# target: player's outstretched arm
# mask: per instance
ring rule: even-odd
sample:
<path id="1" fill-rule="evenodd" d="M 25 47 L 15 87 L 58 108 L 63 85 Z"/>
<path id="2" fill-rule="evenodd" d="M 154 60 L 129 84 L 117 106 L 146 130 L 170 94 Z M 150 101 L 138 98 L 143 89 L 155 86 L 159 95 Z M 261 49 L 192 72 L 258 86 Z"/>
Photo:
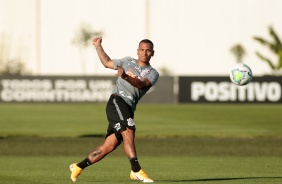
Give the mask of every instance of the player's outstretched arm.
<path id="1" fill-rule="evenodd" d="M 102 44 L 102 37 L 97 37 L 99 38 L 94 38 L 92 42 L 96 49 L 98 55 L 102 64 L 107 68 L 114 69 L 113 61 L 111 59 L 105 52 L 103 48 L 101 42 Z"/>

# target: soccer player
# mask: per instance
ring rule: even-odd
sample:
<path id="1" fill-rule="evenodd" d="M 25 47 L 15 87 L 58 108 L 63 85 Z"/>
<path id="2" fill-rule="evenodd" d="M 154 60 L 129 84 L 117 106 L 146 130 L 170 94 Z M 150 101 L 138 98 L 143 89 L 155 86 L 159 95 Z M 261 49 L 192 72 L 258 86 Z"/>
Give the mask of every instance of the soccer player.
<path id="1" fill-rule="evenodd" d="M 159 73 L 150 65 L 150 60 L 153 55 L 154 57 L 154 45 L 150 40 L 146 39 L 140 41 L 137 51 L 138 58 L 137 60 L 131 57 L 127 57 L 120 59 L 115 59 L 113 60 L 107 55 L 102 46 L 102 37 L 93 38 L 93 44 L 95 47 L 101 62 L 106 68 L 117 70 L 116 76 L 118 77 L 115 88 L 112 93 L 107 104 L 106 109 L 107 118 L 109 122 L 106 137 L 104 143 L 96 148 L 87 155 L 89 156 L 79 163 L 74 163 L 69 166 L 71 173 L 71 180 L 75 182 L 83 169 L 101 160 L 108 154 L 113 151 L 123 142 L 124 149 L 125 153 L 129 160 L 131 167 L 130 178 L 133 180 L 138 180 L 149 183 L 154 181 L 142 170 L 137 158 L 134 140 L 135 136 L 135 130 L 134 113 L 137 103 L 141 98 L 157 81 L 159 77 Z"/>

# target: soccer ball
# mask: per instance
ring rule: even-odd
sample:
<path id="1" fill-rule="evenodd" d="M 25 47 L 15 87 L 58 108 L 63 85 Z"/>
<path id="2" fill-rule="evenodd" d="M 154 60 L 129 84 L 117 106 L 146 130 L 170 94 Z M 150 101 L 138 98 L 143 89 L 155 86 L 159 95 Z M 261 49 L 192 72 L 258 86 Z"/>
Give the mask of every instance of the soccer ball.
<path id="1" fill-rule="evenodd" d="M 252 79 L 252 72 L 250 68 L 250 67 L 245 64 L 237 64 L 237 65 L 233 67 L 230 73 L 230 78 L 233 83 L 237 85 L 242 86 L 248 84 Z"/>

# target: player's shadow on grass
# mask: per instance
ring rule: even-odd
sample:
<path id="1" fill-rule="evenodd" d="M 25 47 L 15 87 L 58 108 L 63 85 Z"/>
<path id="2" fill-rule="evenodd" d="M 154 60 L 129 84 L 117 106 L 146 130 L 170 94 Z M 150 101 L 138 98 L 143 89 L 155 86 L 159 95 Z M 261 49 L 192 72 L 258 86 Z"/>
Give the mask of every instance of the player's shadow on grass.
<path id="1" fill-rule="evenodd" d="M 211 181 L 226 181 L 239 180 L 243 180 L 260 179 L 282 179 L 282 175 L 281 177 L 246 177 L 230 178 L 215 178 L 199 179 L 195 179 L 179 180 L 161 180 L 161 182 L 171 182 L 175 183 L 180 182 L 201 182 L 208 181 L 206 182 Z"/>
<path id="2" fill-rule="evenodd" d="M 105 137 L 105 135 L 103 134 L 84 134 L 77 137 L 82 138 L 98 138 Z"/>

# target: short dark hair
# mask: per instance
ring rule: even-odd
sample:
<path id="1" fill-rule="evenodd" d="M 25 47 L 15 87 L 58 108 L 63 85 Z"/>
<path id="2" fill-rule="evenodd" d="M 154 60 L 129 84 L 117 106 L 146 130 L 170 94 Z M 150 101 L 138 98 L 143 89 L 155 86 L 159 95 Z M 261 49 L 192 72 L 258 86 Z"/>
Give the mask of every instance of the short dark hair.
<path id="1" fill-rule="evenodd" d="M 152 48 L 153 49 L 154 49 L 154 45 L 152 41 L 148 39 L 144 39 L 140 41 L 139 44 L 140 46 L 140 43 L 147 43 L 151 44 Z"/>

